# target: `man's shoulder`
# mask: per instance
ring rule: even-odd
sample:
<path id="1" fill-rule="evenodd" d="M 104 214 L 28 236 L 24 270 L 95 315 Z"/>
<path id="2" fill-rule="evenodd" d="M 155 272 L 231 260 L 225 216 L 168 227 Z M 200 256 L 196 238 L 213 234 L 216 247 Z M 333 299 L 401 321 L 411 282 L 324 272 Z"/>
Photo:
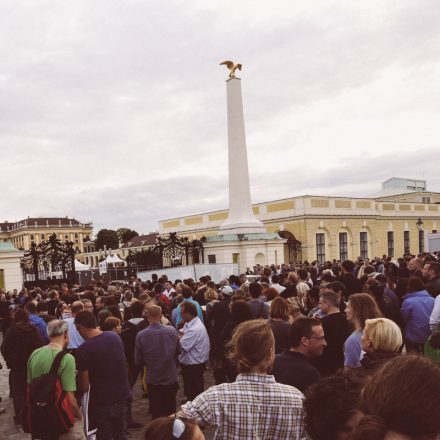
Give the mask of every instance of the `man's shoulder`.
<path id="1" fill-rule="evenodd" d="M 33 351 L 30 356 L 28 361 L 30 362 L 34 359 L 39 356 L 43 353 L 43 354 L 48 350 L 50 350 L 45 346 L 43 346 Z"/>
<path id="2" fill-rule="evenodd" d="M 86 351 L 90 349 L 95 349 L 101 346 L 105 347 L 109 344 L 115 343 L 122 343 L 121 338 L 115 332 L 109 331 L 104 331 L 98 335 L 86 340 L 77 350 L 80 351 Z"/>
<path id="3" fill-rule="evenodd" d="M 156 327 L 149 326 L 146 328 L 138 332 L 138 337 L 149 336 L 147 335 L 167 334 L 171 334 L 176 335 L 177 331 L 173 326 L 160 324 L 160 326 L 154 326 Z"/>
<path id="4" fill-rule="evenodd" d="M 303 398 L 303 394 L 296 388 L 292 386 L 279 383 L 280 382 L 271 381 L 269 382 L 261 382 L 260 387 L 257 386 L 257 389 L 254 387 L 255 383 L 252 384 L 252 393 L 259 393 L 258 388 L 262 387 L 260 391 L 266 394 L 269 394 L 280 397 L 283 396 L 284 398 L 296 400 L 300 399 L 301 401 Z M 239 381 L 231 383 L 226 383 L 212 387 L 210 387 L 215 389 L 212 391 L 214 395 L 226 395 L 230 394 L 235 395 L 243 389 L 245 389 L 249 386 L 247 382 Z M 237 391 L 234 393 L 230 391 Z"/>
<path id="5" fill-rule="evenodd" d="M 330 326 L 345 324 L 348 326 L 348 321 L 345 313 L 343 312 L 336 312 L 338 313 L 333 313 L 329 315 L 327 315 L 321 318 L 321 319 L 323 326 L 329 325 Z"/>
<path id="6" fill-rule="evenodd" d="M 274 390 L 278 390 L 279 394 L 289 398 L 296 401 L 302 401 L 304 397 L 303 393 L 296 388 L 292 386 L 275 382 L 272 386 Z"/>

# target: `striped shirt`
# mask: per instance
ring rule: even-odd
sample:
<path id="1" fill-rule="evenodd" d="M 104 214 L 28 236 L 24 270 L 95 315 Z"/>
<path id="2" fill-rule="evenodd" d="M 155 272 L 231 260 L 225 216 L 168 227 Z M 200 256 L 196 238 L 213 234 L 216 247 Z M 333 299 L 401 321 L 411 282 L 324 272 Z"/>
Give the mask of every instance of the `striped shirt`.
<path id="1" fill-rule="evenodd" d="M 304 424 L 303 394 L 294 387 L 277 383 L 272 375 L 249 373 L 238 375 L 235 383 L 227 383 L 212 387 L 195 398 L 192 402 L 188 402 L 182 406 L 183 415 L 199 422 L 217 426 L 214 439 L 231 440 L 256 439 L 261 440 L 292 440 L 309 439 L 305 431 Z"/>

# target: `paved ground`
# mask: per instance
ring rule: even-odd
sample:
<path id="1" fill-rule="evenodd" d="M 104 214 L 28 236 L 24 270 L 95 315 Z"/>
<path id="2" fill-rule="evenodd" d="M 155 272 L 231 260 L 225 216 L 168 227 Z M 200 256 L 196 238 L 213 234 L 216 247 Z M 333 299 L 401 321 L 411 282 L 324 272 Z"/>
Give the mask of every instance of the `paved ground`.
<path id="1" fill-rule="evenodd" d="M 0 354 L 0 361 L 4 368 L 0 370 L 0 396 L 2 400 L 0 407 L 5 409 L 4 413 L 0 415 L 0 440 L 30 440 L 30 435 L 24 433 L 21 428 L 16 426 L 13 421 L 13 412 L 12 399 L 9 398 L 9 387 L 8 380 L 9 370 L 7 370 L 3 359 Z M 136 384 L 134 388 L 133 416 L 135 421 L 143 424 L 144 426 L 150 422 L 151 418 L 148 413 L 148 399 L 143 398 L 140 384 Z M 73 438 L 76 440 L 81 440 L 85 439 L 82 433 L 82 426 L 80 422 L 75 425 Z M 208 369 L 205 374 L 205 388 L 213 384 L 212 371 Z M 129 439 L 140 439 L 141 435 L 142 429 L 135 429 L 129 431 Z M 213 429 L 207 428 L 205 434 L 207 440 L 211 439 L 213 435 Z M 182 393 L 182 385 L 180 387 L 177 398 L 178 403 L 184 397 Z"/>

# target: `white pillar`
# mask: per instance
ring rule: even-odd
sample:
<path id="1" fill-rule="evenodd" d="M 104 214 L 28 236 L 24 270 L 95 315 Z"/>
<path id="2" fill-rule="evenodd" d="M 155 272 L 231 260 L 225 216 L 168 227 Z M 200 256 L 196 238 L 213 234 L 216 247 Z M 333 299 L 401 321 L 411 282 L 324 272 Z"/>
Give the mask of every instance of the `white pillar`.
<path id="1" fill-rule="evenodd" d="M 233 77 L 226 81 L 227 97 L 228 144 L 229 182 L 229 213 L 228 218 L 220 227 L 220 235 L 233 234 L 262 233 L 266 232 L 264 225 L 257 219 L 253 213 L 250 192 L 250 186 L 245 132 L 243 110 L 241 86 L 241 79 Z"/>

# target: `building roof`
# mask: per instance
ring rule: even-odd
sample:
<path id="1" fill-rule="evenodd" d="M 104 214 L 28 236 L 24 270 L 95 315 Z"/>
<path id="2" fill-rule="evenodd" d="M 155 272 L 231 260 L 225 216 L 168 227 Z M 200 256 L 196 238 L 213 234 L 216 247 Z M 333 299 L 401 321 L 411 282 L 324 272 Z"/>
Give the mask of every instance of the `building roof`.
<path id="1" fill-rule="evenodd" d="M 77 220 L 73 218 L 63 217 L 29 217 L 20 221 L 12 222 L 0 222 L 0 231 L 12 231 L 12 230 L 24 227 L 48 227 L 79 226 L 83 224 Z"/>
<path id="2" fill-rule="evenodd" d="M 159 234 L 157 233 L 150 233 L 152 234 L 145 235 L 141 235 L 133 238 L 128 242 L 123 244 L 121 247 L 122 248 L 140 247 L 143 246 L 153 246 L 156 244 L 156 240 Z"/>
<path id="3" fill-rule="evenodd" d="M 13 246 L 11 242 L 0 242 L 0 252 L 17 252 L 18 250 Z"/>

